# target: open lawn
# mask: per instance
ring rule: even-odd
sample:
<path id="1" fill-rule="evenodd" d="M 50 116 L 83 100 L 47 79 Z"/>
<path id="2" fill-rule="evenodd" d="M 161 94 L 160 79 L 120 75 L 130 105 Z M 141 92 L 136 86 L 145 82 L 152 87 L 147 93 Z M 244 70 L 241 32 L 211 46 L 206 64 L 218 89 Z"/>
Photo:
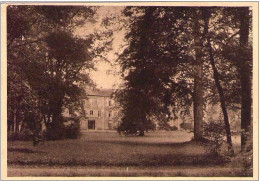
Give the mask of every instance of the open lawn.
<path id="1" fill-rule="evenodd" d="M 155 132 L 147 133 L 146 137 L 126 136 L 121 136 L 114 132 L 89 132 L 84 134 L 80 139 L 74 140 L 47 141 L 46 143 L 41 143 L 34 147 L 31 142 L 16 141 L 8 142 L 8 176 L 233 176 L 239 174 L 240 168 L 231 168 L 225 167 L 216 159 L 205 153 L 204 145 L 191 141 L 193 134 L 179 131 L 174 132 Z"/>

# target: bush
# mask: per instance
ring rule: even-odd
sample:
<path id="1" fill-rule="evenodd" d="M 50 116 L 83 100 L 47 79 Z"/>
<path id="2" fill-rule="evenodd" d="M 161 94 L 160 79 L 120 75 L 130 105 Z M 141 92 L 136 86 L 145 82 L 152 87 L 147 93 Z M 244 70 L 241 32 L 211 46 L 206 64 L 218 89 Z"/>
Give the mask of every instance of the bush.
<path id="1" fill-rule="evenodd" d="M 78 119 L 74 119 L 72 123 L 71 121 L 71 124 L 65 127 L 65 137 L 71 139 L 76 139 L 80 137 L 81 136 L 80 127 L 80 120 Z"/>
<path id="2" fill-rule="evenodd" d="M 128 135 L 137 135 L 138 131 L 136 128 L 132 127 L 130 128 L 132 129 L 126 129 L 128 128 L 123 125 L 125 124 L 121 124 L 117 127 L 117 131 L 119 134 Z"/>
<path id="3" fill-rule="evenodd" d="M 65 138 L 65 127 L 62 123 L 60 126 L 54 127 L 47 127 L 46 132 L 46 139 L 49 140 L 60 140 Z"/>
<path id="4" fill-rule="evenodd" d="M 61 122 L 55 127 L 47 127 L 46 132 L 46 136 L 47 140 L 59 140 L 68 138 L 71 139 L 76 139 L 80 137 L 81 136 L 80 131 L 80 117 L 75 117 L 65 118 L 63 117 Z"/>
<path id="5" fill-rule="evenodd" d="M 176 126 L 172 126 L 168 124 L 170 123 L 166 122 L 159 122 L 158 128 L 156 129 L 160 130 L 173 131 L 174 131 L 178 130 L 178 127 Z"/>
<path id="6" fill-rule="evenodd" d="M 34 143 L 36 137 L 37 140 L 38 139 L 45 139 L 46 135 L 45 131 L 39 131 L 41 132 L 34 133 L 28 129 L 26 129 L 20 132 L 9 132 L 8 135 L 8 141 L 33 141 Z"/>
<path id="7" fill-rule="evenodd" d="M 193 124 L 191 123 L 186 123 L 184 122 L 180 124 L 180 128 L 185 129 L 183 130 L 188 130 L 193 131 Z"/>
<path id="8" fill-rule="evenodd" d="M 80 120 L 77 118 L 69 118 L 69 120 L 65 120 L 70 122 L 69 124 L 65 126 L 63 123 L 57 128 L 51 128 L 51 127 L 46 130 L 46 139 L 49 140 L 59 140 L 68 138 L 69 139 L 76 139 L 80 137 L 81 136 L 80 129 Z"/>
<path id="9" fill-rule="evenodd" d="M 32 132 L 28 130 L 23 130 L 25 131 L 17 132 L 9 132 L 7 138 L 8 141 L 31 141 L 33 137 L 33 133 Z"/>
<path id="10" fill-rule="evenodd" d="M 228 146 L 226 142 L 225 135 L 225 126 L 220 119 L 219 121 L 213 122 L 215 121 L 211 121 L 207 123 L 204 123 L 204 137 L 207 141 L 205 143 L 205 150 L 207 154 L 213 157 L 216 162 L 226 162 L 230 160 L 230 158 L 228 152 Z"/>
<path id="11" fill-rule="evenodd" d="M 241 175 L 239 176 L 248 176 L 252 177 L 253 175 L 253 150 L 249 150 L 251 151 L 243 152 L 239 153 L 238 155 L 233 158 L 232 159 L 230 165 L 232 167 L 241 167 L 242 169 Z"/>
<path id="12" fill-rule="evenodd" d="M 170 126 L 170 130 L 173 131 L 177 131 L 178 129 L 178 127 L 174 126 Z"/>

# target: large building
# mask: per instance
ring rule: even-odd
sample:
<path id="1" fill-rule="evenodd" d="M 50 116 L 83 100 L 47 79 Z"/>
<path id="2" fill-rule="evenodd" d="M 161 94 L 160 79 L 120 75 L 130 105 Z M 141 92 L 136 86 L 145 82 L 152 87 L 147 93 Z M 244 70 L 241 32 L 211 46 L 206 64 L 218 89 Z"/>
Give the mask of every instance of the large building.
<path id="1" fill-rule="evenodd" d="M 113 90 L 109 89 L 89 89 L 87 91 L 86 90 L 87 96 L 84 100 L 84 118 L 82 118 L 81 123 L 81 129 L 84 130 L 109 130 L 116 129 L 120 120 L 119 111 L 119 107 L 112 97 Z"/>
<path id="2" fill-rule="evenodd" d="M 115 101 L 112 95 L 114 90 L 110 89 L 86 89 L 86 97 L 83 97 L 83 110 L 81 113 L 80 126 L 82 132 L 86 131 L 105 130 L 115 130 L 118 126 L 121 120 L 120 110 L 120 106 Z M 182 119 L 173 119 L 168 122 L 170 127 L 176 127 L 178 130 L 183 129 L 193 129 L 193 122 L 192 117 L 187 116 Z M 62 116 L 71 117 L 72 115 L 70 114 L 68 109 L 66 109 Z M 75 111 L 73 114 L 74 114 L 75 116 Z M 78 114 L 77 114 L 79 116 L 79 112 Z M 155 121 L 156 124 L 156 120 Z"/>

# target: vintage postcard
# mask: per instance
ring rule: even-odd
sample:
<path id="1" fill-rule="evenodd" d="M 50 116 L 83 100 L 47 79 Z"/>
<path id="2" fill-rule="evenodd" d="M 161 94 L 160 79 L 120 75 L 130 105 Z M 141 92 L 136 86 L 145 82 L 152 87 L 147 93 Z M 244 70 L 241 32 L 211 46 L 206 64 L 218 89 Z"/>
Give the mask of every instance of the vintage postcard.
<path id="1" fill-rule="evenodd" d="M 232 180 L 258 180 L 258 30 L 258 2 L 165 2 L 63 3 L 31 3 L 1 3 L 1 10 L 1 180 L 8 180 Z"/>

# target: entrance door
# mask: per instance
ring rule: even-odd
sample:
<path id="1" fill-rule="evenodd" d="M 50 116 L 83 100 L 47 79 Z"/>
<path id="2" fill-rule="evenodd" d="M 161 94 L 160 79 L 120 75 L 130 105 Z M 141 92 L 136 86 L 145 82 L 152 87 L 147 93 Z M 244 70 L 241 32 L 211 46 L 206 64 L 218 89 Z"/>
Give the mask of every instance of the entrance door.
<path id="1" fill-rule="evenodd" d="M 95 129 L 95 120 L 88 120 L 88 129 L 96 130 Z"/>

